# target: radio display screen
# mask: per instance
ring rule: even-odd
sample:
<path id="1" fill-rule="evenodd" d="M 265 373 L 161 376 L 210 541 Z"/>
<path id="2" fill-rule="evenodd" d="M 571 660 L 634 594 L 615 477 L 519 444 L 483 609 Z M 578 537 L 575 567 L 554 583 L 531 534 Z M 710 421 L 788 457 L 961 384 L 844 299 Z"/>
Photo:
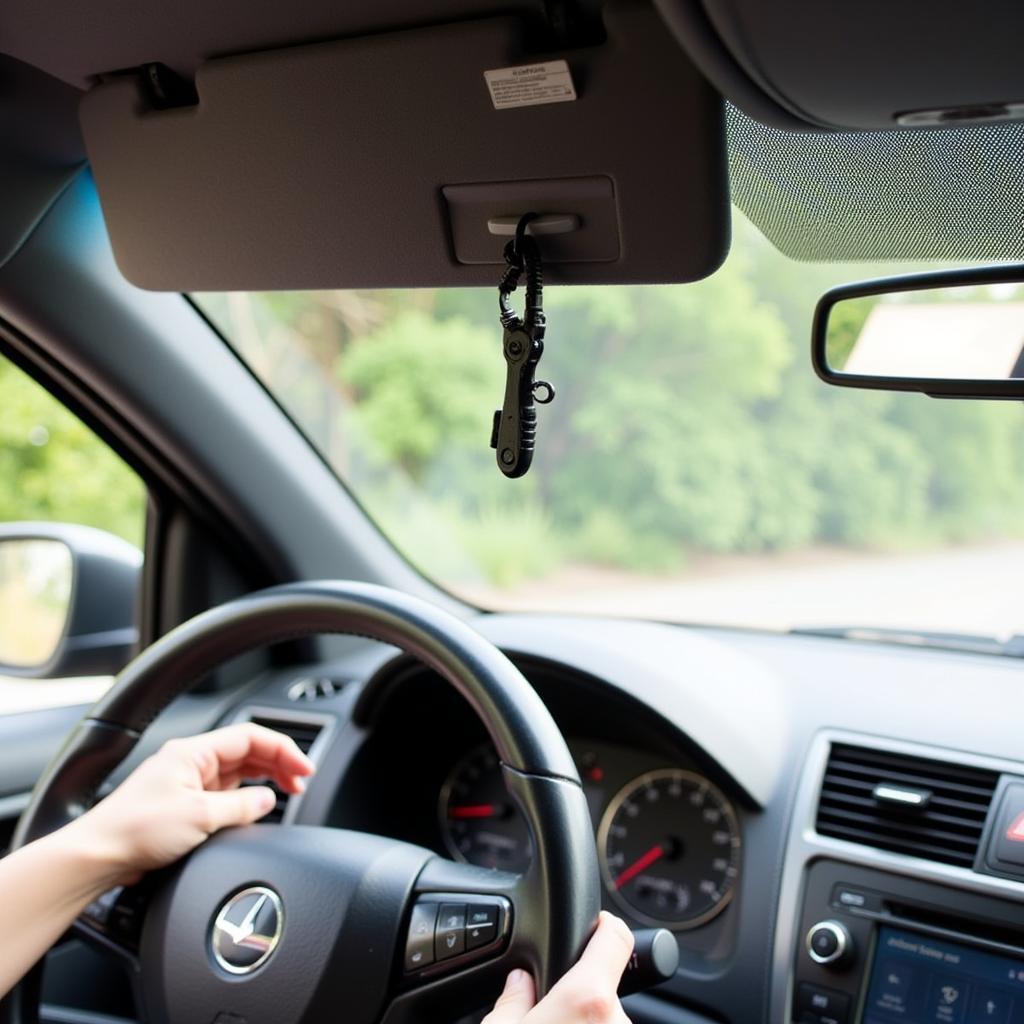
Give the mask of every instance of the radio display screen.
<path id="1" fill-rule="evenodd" d="M 866 996 L 863 1024 L 1024 1024 L 1024 961 L 975 949 L 888 927 L 879 930 L 877 947 Z"/>

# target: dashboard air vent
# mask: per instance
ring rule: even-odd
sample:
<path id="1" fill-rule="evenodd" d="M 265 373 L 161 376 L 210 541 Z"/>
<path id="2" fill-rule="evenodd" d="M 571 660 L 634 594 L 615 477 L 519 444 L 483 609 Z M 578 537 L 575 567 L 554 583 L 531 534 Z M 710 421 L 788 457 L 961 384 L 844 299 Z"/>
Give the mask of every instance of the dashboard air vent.
<path id="1" fill-rule="evenodd" d="M 833 744 L 827 763 L 815 827 L 819 834 L 903 854 L 963 867 L 972 867 L 999 775 L 995 772 L 948 762 L 842 744 Z"/>
<path id="2" fill-rule="evenodd" d="M 301 751 L 308 754 L 323 728 L 321 723 L 310 720 L 287 718 L 280 718 L 254 714 L 250 719 L 253 723 L 282 733 L 292 738 Z M 262 823 L 280 823 L 284 818 L 290 796 L 282 791 L 274 783 L 260 783 L 270 785 L 277 795 L 277 799 L 274 809 L 262 819 Z"/>
<path id="3" fill-rule="evenodd" d="M 304 677 L 295 681 L 288 687 L 287 694 L 289 700 L 296 702 L 311 702 L 336 696 L 346 686 L 346 681 L 324 676 L 325 677 Z"/>

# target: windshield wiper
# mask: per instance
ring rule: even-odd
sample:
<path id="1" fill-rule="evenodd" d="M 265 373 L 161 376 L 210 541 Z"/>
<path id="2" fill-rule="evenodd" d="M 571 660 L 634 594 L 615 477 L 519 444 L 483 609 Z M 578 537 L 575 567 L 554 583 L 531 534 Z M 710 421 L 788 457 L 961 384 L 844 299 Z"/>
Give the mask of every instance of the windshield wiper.
<path id="1" fill-rule="evenodd" d="M 1005 639 L 990 635 L 934 631 L 922 631 L 883 627 L 839 626 L 821 626 L 817 627 L 797 627 L 788 631 L 794 635 L 814 636 L 934 649 L 938 649 L 1019 658 L 1024 658 L 1024 635 L 1014 635 Z"/>

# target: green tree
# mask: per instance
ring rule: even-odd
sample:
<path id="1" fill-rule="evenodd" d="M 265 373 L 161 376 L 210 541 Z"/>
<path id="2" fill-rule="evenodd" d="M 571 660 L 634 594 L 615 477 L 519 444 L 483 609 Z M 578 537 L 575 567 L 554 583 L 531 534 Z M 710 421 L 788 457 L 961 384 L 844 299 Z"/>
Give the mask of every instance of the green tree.
<path id="1" fill-rule="evenodd" d="M 145 491 L 138 476 L 59 402 L 12 364 L 0 358 L 0 486 L 0 521 L 34 520 L 61 521 L 90 525 L 116 534 L 141 547 L 144 527 Z"/>
<path id="2" fill-rule="evenodd" d="M 863 297 L 856 299 L 843 300 L 835 304 L 830 311 L 826 340 L 826 362 L 828 367 L 837 371 L 842 371 L 862 331 L 869 314 L 878 301 L 875 297 Z"/>
<path id="3" fill-rule="evenodd" d="M 806 265 L 783 258 L 737 213 L 734 251 L 723 268 L 706 281 L 672 287 L 551 287 L 544 293 L 550 324 L 539 374 L 557 388 L 556 401 L 539 410 L 538 450 L 529 476 L 512 482 L 499 475 L 488 442 L 492 413 L 502 400 L 504 369 L 494 289 L 231 296 L 229 335 L 330 458 L 371 512 L 425 570 L 449 580 L 472 578 L 474 563 L 493 581 L 511 583 L 569 560 L 668 570 L 695 552 L 734 553 L 826 544 L 872 547 L 957 541 L 1020 532 L 1016 514 L 1024 494 L 1024 425 L 1020 404 L 938 403 L 921 396 L 832 389 L 817 381 L 809 362 L 811 315 L 821 293 L 836 284 L 885 273 L 879 266 Z M 852 309 L 839 328 L 851 342 L 865 311 Z"/>
<path id="4" fill-rule="evenodd" d="M 336 372 L 356 407 L 356 419 L 382 458 L 402 469 L 413 482 L 422 483 L 429 469 L 448 449 L 485 445 L 490 432 L 491 412 L 483 396 L 500 394 L 504 375 L 491 350 L 492 334 L 460 317 L 437 321 L 422 310 L 406 310 L 345 349 L 338 359 Z"/>

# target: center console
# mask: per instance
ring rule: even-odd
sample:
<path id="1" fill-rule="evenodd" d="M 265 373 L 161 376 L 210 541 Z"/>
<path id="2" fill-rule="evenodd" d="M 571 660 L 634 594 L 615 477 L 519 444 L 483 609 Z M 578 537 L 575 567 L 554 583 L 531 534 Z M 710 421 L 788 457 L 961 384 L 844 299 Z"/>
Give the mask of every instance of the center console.
<path id="1" fill-rule="evenodd" d="M 836 732 L 817 737 L 797 797 L 782 881 L 773 962 L 771 1022 L 802 1024 L 1024 1024 L 1024 765 Z M 930 841 L 957 820 L 957 787 L 967 790 L 956 771 L 989 772 L 993 788 L 977 815 L 977 834 L 963 829 L 954 839 L 962 845 L 967 834 L 976 853 L 959 854 L 960 864 L 940 862 L 941 847 L 930 861 L 927 852 L 908 854 L 899 849 L 922 836 Z M 835 818 L 819 814 L 832 800 L 843 801 L 842 830 L 864 829 L 862 842 L 827 834 Z M 894 798 L 929 806 L 925 811 L 887 806 Z M 934 784 L 923 785 L 912 773 L 917 766 L 934 774 Z M 865 773 L 878 768 L 878 780 Z"/>
<path id="2" fill-rule="evenodd" d="M 1019 904 L 836 861 L 820 860 L 809 867 L 793 968 L 792 1020 L 810 1024 L 1024 1024 L 1024 914 Z"/>

